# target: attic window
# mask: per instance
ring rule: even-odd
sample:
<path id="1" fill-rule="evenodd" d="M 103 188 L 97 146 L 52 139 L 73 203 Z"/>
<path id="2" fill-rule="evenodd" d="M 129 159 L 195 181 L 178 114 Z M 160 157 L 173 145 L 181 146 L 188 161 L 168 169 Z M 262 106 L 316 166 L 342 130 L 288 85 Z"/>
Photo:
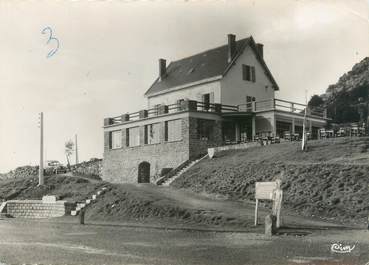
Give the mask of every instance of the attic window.
<path id="1" fill-rule="evenodd" d="M 256 82 L 255 73 L 255 68 L 256 67 L 243 64 L 242 67 L 242 76 L 243 80 L 248 81 Z"/>

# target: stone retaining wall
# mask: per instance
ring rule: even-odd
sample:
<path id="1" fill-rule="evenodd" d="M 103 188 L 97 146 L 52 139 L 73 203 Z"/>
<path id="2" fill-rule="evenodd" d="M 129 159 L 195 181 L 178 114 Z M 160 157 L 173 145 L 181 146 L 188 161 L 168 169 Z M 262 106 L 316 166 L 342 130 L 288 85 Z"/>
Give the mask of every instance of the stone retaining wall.
<path id="1" fill-rule="evenodd" d="M 71 170 L 73 173 L 74 174 L 92 177 L 98 179 L 100 179 L 102 176 L 102 159 L 94 159 L 92 160 L 74 165 L 71 166 Z"/>
<path id="2" fill-rule="evenodd" d="M 58 201 L 54 203 L 44 203 L 40 200 L 13 200 L 6 202 L 6 211 L 7 215 L 12 217 L 35 218 L 43 218 L 58 217 L 66 215 L 69 215 L 74 205 L 73 203 L 69 203 L 65 201 Z"/>

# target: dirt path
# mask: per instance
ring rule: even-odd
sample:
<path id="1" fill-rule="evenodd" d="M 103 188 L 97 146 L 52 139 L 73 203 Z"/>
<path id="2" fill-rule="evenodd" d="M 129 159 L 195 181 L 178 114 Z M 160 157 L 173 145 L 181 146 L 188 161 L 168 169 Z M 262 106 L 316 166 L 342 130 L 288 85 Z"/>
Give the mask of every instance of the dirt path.
<path id="1" fill-rule="evenodd" d="M 143 222 L 147 219 L 149 223 L 164 223 L 171 224 L 198 225 L 201 227 L 212 227 L 241 230 L 263 230 L 264 218 L 271 210 L 260 208 L 259 221 L 261 225 L 255 228 L 253 224 L 254 220 L 254 202 L 249 202 L 233 201 L 222 198 L 217 198 L 196 193 L 186 190 L 180 190 L 169 187 L 157 186 L 150 184 L 127 184 L 125 185 L 118 185 L 118 189 L 114 189 L 106 194 L 103 199 L 90 207 L 88 215 L 90 221 L 127 221 L 132 220 L 132 217 Z M 303 217 L 288 211 L 282 209 L 282 225 L 290 229 L 325 229 L 329 227 L 343 226 L 335 222 L 309 217 Z"/>

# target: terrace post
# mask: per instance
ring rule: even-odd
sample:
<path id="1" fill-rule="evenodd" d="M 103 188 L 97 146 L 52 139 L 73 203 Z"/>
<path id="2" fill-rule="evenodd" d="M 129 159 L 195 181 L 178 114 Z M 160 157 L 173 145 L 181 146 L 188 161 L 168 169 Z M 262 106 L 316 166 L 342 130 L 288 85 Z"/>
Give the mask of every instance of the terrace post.
<path id="1" fill-rule="evenodd" d="M 254 142 L 256 134 L 256 130 L 255 125 L 256 127 L 255 115 L 253 115 L 252 118 L 252 139 Z"/>
<path id="2" fill-rule="evenodd" d="M 130 121 L 129 120 L 129 114 L 124 114 L 120 116 L 122 117 L 121 118 L 122 122 Z"/>
<path id="3" fill-rule="evenodd" d="M 292 134 L 295 134 L 295 120 L 296 119 L 292 118 L 292 129 L 291 127 L 292 131 Z"/>
<path id="4" fill-rule="evenodd" d="M 148 111 L 146 110 L 141 110 L 139 113 L 139 119 L 147 118 L 148 116 Z"/>
<path id="5" fill-rule="evenodd" d="M 221 104 L 217 103 L 215 103 L 214 106 L 214 111 L 217 113 L 221 113 L 221 108 L 222 108 Z"/>
<path id="6" fill-rule="evenodd" d="M 113 119 L 111 118 L 105 118 L 104 121 L 104 126 L 107 126 L 113 124 Z"/>
<path id="7" fill-rule="evenodd" d="M 307 115 L 311 115 L 311 110 L 307 105 L 306 108 Z"/>
<path id="8" fill-rule="evenodd" d="M 294 109 L 294 103 L 291 103 L 291 112 L 294 112 L 295 107 Z"/>
<path id="9" fill-rule="evenodd" d="M 186 109 L 188 111 L 197 111 L 197 101 L 191 100 L 188 100 L 184 101 L 184 109 Z"/>
<path id="10" fill-rule="evenodd" d="M 160 115 L 168 113 L 168 106 L 166 105 L 160 105 L 158 108 L 158 114 Z"/>
<path id="11" fill-rule="evenodd" d="M 252 101 L 252 112 L 256 112 L 256 102 L 254 101 Z"/>

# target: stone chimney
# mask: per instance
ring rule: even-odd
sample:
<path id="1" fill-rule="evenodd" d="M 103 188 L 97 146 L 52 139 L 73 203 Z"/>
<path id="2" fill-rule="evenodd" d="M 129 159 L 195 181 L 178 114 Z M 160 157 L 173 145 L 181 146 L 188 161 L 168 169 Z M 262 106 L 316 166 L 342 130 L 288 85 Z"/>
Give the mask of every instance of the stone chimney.
<path id="1" fill-rule="evenodd" d="M 262 59 L 263 57 L 263 44 L 259 43 L 256 44 L 256 45 L 258 52 L 261 57 Z"/>
<path id="2" fill-rule="evenodd" d="M 236 36 L 232 34 L 228 34 L 228 63 L 230 63 L 234 57 L 236 52 Z"/>
<path id="3" fill-rule="evenodd" d="M 166 60 L 161 58 L 159 60 L 159 76 L 160 80 L 163 80 L 165 78 L 166 74 Z"/>

